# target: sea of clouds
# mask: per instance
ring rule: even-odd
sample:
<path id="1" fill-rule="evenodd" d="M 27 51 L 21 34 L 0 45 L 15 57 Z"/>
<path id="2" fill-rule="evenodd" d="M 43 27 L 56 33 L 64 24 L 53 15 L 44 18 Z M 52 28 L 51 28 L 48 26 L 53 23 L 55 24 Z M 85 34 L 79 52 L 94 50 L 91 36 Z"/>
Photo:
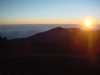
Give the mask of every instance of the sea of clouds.
<path id="1" fill-rule="evenodd" d="M 53 24 L 55 25 L 51 24 L 44 24 L 46 25 L 41 24 L 37 25 L 39 24 L 30 24 L 32 25 L 28 24 L 30 25 L 26 24 L 28 25 L 24 24 L 26 25 L 0 25 L 0 35 L 1 37 L 5 37 L 10 40 L 11 39 L 22 38 L 30 36 L 38 33 L 41 32 L 47 31 L 53 28 L 59 27 L 66 28 L 82 28 L 80 26 L 76 24 L 77 25 L 73 24 Z M 100 29 L 100 27 L 98 26 L 94 29 Z"/>

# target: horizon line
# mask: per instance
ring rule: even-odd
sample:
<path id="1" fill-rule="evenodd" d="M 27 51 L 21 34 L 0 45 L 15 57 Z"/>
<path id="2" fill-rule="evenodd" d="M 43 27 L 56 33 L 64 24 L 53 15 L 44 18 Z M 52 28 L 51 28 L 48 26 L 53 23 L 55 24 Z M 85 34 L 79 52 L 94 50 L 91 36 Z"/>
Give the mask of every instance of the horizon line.
<path id="1" fill-rule="evenodd" d="M 0 24 L 1 25 L 67 25 L 65 24 L 72 25 L 82 25 L 80 24 L 76 24 L 78 23 L 72 24 L 74 23 L 70 23 L 62 24 L 64 23 L 60 24 L 52 24 L 46 23 L 48 24 L 44 24 L 40 23 L 42 24 Z M 96 25 L 100 25 L 100 24 L 94 24 Z"/>
<path id="2" fill-rule="evenodd" d="M 67 25 L 65 24 L 70 25 L 81 25 L 79 24 L 66 24 L 68 23 L 64 24 L 51 24 L 47 23 L 49 24 L 0 24 L 1 25 Z"/>

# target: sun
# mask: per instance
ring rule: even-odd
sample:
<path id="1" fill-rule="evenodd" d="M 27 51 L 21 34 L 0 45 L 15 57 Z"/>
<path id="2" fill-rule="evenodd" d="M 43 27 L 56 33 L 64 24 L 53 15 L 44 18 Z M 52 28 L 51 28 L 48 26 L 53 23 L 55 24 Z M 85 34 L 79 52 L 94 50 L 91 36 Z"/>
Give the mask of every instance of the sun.
<path id="1" fill-rule="evenodd" d="M 91 22 L 88 20 L 85 22 L 85 26 L 90 27 L 91 26 Z"/>
<path id="2" fill-rule="evenodd" d="M 91 30 L 95 29 L 95 23 L 96 25 L 95 19 L 91 18 L 86 18 L 88 19 L 84 19 L 81 25 L 81 28 L 84 30 Z"/>

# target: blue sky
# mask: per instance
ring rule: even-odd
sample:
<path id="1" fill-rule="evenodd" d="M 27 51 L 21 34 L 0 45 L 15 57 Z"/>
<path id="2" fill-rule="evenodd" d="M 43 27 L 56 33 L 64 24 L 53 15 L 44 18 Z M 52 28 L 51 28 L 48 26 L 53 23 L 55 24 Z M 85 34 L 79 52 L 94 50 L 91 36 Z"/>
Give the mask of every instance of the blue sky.
<path id="1" fill-rule="evenodd" d="M 83 20 L 87 18 L 91 18 L 95 19 L 97 23 L 100 23 L 99 20 L 100 22 L 100 0 L 0 0 L 0 24 L 46 24 L 44 23 L 52 24 L 71 23 L 79 23 L 83 21 Z"/>

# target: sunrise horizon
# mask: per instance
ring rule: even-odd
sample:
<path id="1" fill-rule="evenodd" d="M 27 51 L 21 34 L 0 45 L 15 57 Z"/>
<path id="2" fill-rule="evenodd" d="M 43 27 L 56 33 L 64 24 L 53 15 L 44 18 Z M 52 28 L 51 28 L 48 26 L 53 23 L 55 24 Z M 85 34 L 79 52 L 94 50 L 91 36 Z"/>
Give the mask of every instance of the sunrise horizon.
<path id="1" fill-rule="evenodd" d="M 3 24 L 83 24 L 86 19 L 88 18 L 94 22 L 96 22 L 93 24 L 100 24 L 100 19 L 99 14 L 100 16 L 99 1 L 97 0 L 80 0 L 82 1 L 78 0 L 41 0 L 43 1 L 39 0 L 27 0 L 23 1 L 17 0 L 1 0 L 0 3 L 0 11 L 1 9 L 0 16 L 0 25 Z"/>

